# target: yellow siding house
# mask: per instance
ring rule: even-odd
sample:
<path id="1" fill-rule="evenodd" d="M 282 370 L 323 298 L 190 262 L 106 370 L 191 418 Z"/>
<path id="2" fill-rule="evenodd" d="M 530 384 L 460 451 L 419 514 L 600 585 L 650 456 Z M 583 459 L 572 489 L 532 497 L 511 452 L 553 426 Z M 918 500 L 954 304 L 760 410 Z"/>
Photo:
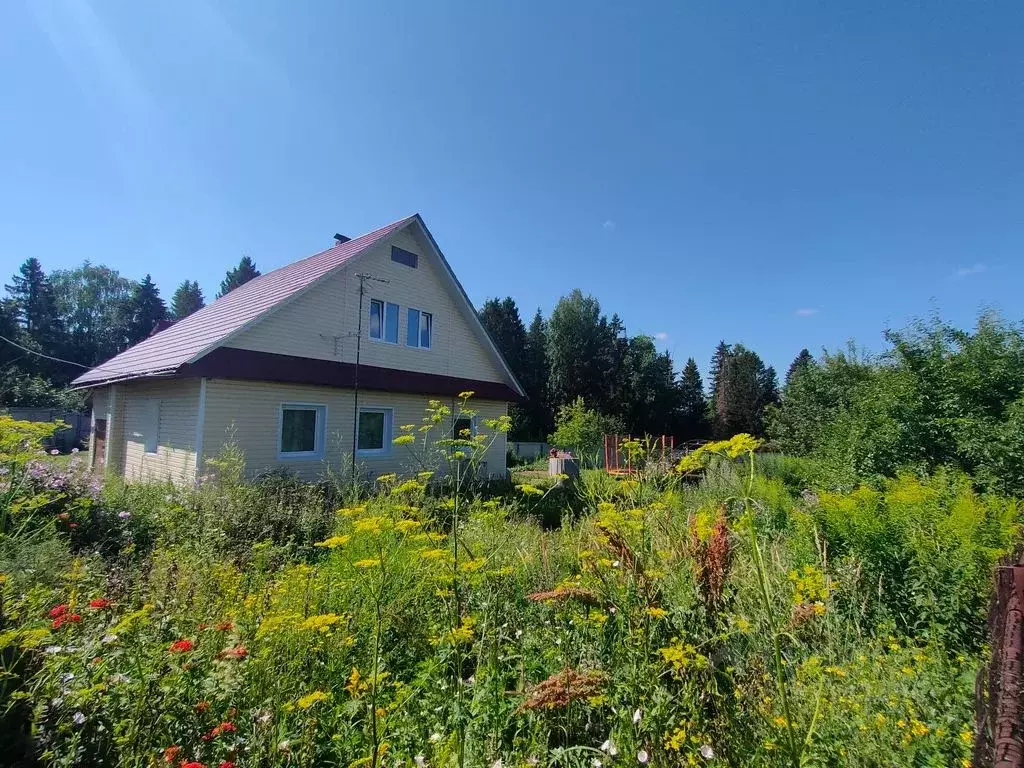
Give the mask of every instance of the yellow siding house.
<path id="1" fill-rule="evenodd" d="M 385 472 L 409 473 L 420 469 L 416 449 L 393 444 L 402 424 L 420 424 L 430 400 L 439 400 L 457 412 L 457 394 L 471 390 L 476 418 L 444 426 L 447 433 L 467 428 L 483 434 L 485 420 L 506 414 L 509 403 L 523 396 L 523 390 L 479 321 L 475 310 L 418 213 L 353 240 L 339 236 L 334 247 L 263 275 L 79 377 L 73 386 L 92 389 L 93 414 L 91 454 L 94 468 L 138 480 L 149 479 L 191 482 L 203 476 L 205 459 L 217 455 L 229 440 L 243 450 L 249 475 L 282 467 L 311 480 L 328 471 L 348 472 L 354 455 L 357 472 L 369 478 Z M 505 475 L 505 438 L 501 434 L 491 442 L 480 471 L 490 475 Z"/>

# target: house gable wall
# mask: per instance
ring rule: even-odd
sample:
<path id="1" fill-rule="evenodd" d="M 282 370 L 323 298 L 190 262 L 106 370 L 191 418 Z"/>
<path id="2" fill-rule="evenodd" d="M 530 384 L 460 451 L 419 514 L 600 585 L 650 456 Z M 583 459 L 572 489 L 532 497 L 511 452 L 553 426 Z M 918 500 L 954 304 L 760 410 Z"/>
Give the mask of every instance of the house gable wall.
<path id="1" fill-rule="evenodd" d="M 356 354 L 356 333 L 359 322 L 359 273 L 369 274 L 389 282 L 367 281 L 363 304 L 361 364 L 485 381 L 502 382 L 506 377 L 499 364 L 464 314 L 461 301 L 451 294 L 444 268 L 414 227 L 408 227 L 381 242 L 332 277 L 311 288 L 292 302 L 276 310 L 230 341 L 225 346 L 256 351 L 354 363 Z M 398 344 L 370 339 L 368 326 L 371 298 L 400 305 Z M 433 335 L 431 349 L 406 346 L 409 307 L 431 313 L 433 317 Z M 391 260 L 391 251 L 393 245 L 418 255 L 418 265 L 415 269 Z"/>

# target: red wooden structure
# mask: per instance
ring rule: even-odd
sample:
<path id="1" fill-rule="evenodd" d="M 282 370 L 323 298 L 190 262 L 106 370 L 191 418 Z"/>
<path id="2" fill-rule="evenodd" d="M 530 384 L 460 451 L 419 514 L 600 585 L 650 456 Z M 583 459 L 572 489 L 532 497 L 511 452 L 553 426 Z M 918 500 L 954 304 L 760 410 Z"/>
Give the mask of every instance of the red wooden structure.
<path id="1" fill-rule="evenodd" d="M 604 467 L 606 472 L 613 475 L 632 475 L 644 467 L 634 466 L 631 452 L 623 449 L 623 444 L 635 439 L 628 435 L 604 434 Z M 661 435 L 657 437 L 637 438 L 646 445 L 643 460 L 644 465 L 652 462 L 661 463 L 670 462 L 675 448 L 674 436 Z"/>

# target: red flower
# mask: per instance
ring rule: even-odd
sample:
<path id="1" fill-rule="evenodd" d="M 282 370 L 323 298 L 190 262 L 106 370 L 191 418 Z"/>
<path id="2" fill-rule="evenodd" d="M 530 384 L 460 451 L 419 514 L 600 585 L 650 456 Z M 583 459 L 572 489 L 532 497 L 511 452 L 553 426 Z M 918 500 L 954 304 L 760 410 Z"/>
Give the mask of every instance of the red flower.
<path id="1" fill-rule="evenodd" d="M 68 604 L 60 604 L 50 609 L 48 613 L 50 617 L 55 618 L 59 617 L 67 613 L 68 609 Z"/>
<path id="2" fill-rule="evenodd" d="M 234 628 L 233 622 L 228 621 L 227 622 L 223 622 L 216 625 L 217 631 L 225 632 L 230 631 Z"/>
<path id="3" fill-rule="evenodd" d="M 223 734 L 238 731 L 237 727 L 233 722 L 225 721 L 216 726 L 200 738 L 205 741 L 209 741 Z"/>
<path id="4" fill-rule="evenodd" d="M 62 613 L 55 618 L 52 625 L 54 629 L 58 629 L 66 623 L 71 622 L 77 622 L 81 620 L 81 616 L 78 614 L 72 614 Z"/>
<path id="5" fill-rule="evenodd" d="M 69 528 L 74 528 L 78 527 L 78 524 L 73 522 L 72 522 L 70 523 L 69 524 Z"/>
<path id="6" fill-rule="evenodd" d="M 169 763 L 174 763 L 182 749 L 179 745 L 172 745 L 164 750 L 164 760 Z"/>
<path id="7" fill-rule="evenodd" d="M 205 764 L 197 761 L 191 761 L 189 762 L 185 762 L 181 764 L 180 768 L 206 768 Z"/>
<path id="8" fill-rule="evenodd" d="M 186 639 L 179 639 L 172 644 L 169 649 L 169 653 L 182 653 L 192 651 L 194 647 L 194 643 L 190 640 Z"/>
<path id="9" fill-rule="evenodd" d="M 248 655 L 247 649 L 243 646 L 235 646 L 237 647 L 228 648 L 221 651 L 217 654 L 217 659 L 227 659 L 240 660 L 244 658 Z"/>
<path id="10" fill-rule="evenodd" d="M 89 601 L 89 607 L 96 609 L 105 609 L 111 605 L 111 600 L 104 598 L 97 598 Z"/>
<path id="11" fill-rule="evenodd" d="M 201 713 L 210 710 L 210 703 L 204 700 L 197 703 L 195 707 L 196 711 Z"/>
<path id="12" fill-rule="evenodd" d="M 229 760 L 225 760 L 219 763 L 218 768 L 236 768 L 236 763 Z"/>
<path id="13" fill-rule="evenodd" d="M 200 631 L 207 629 L 209 625 L 205 623 L 200 623 L 197 628 Z"/>

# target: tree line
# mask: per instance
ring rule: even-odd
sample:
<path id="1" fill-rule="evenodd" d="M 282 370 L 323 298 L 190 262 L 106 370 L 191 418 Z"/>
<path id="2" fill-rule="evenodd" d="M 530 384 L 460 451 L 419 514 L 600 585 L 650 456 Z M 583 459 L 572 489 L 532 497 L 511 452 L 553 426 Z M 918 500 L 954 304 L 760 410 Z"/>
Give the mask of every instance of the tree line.
<path id="1" fill-rule="evenodd" d="M 707 389 L 693 356 L 678 371 L 668 352 L 658 352 L 650 335 L 629 335 L 619 315 L 603 313 L 599 301 L 577 289 L 562 297 L 546 319 L 538 309 L 527 328 L 512 297 L 487 299 L 478 315 L 526 392 L 525 401 L 513 407 L 513 438 L 519 440 L 546 440 L 560 423 L 586 418 L 595 425 L 594 431 L 638 435 L 673 435 L 678 441 L 729 436 L 741 432 L 764 434 L 766 410 L 780 401 L 777 373 L 753 351 L 740 344 L 719 343 L 713 357 Z"/>
<path id="2" fill-rule="evenodd" d="M 85 367 L 97 366 L 170 322 L 181 320 L 206 305 L 198 281 L 185 280 L 176 288 L 168 306 L 149 273 L 141 281 L 133 281 L 112 268 L 85 262 L 79 268 L 54 270 L 47 275 L 37 258 L 28 258 L 5 286 L 6 296 L 0 300 L 0 335 L 11 341 L 0 341 L 0 406 L 80 407 L 82 395 L 66 391 L 66 385 Z M 226 271 L 217 298 L 261 274 L 251 258 L 245 255 L 236 266 Z"/>

